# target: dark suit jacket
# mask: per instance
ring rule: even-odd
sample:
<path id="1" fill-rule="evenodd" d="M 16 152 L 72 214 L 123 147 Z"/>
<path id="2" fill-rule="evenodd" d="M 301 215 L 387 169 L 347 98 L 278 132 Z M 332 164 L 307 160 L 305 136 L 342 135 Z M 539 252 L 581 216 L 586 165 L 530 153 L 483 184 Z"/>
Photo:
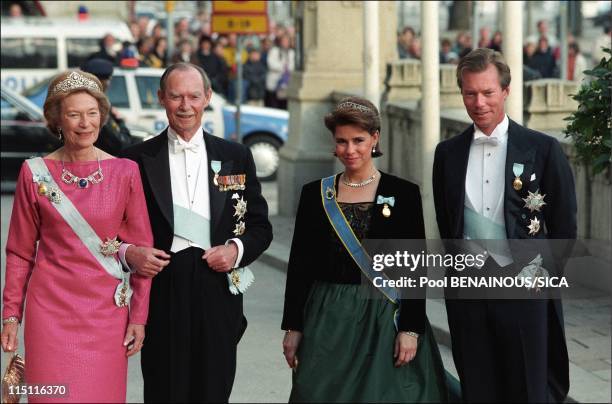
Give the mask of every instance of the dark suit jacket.
<path id="1" fill-rule="evenodd" d="M 571 169 L 558 141 L 552 137 L 536 131 L 525 128 L 510 120 L 508 130 L 507 154 L 505 168 L 504 214 L 507 239 L 575 239 L 577 232 L 576 212 L 577 208 L 574 181 Z M 433 172 L 433 188 L 437 222 L 441 239 L 463 239 L 464 222 L 465 184 L 470 147 L 475 127 L 472 125 L 461 134 L 438 144 L 435 153 Z M 549 314 L 549 330 L 551 337 L 551 346 L 549 358 L 549 368 L 554 371 L 552 383 L 556 386 L 557 392 L 565 397 L 569 388 L 568 360 L 563 328 L 563 319 L 560 301 L 554 299 Z M 530 212 L 522 199 L 536 190 L 545 195 L 546 205 L 538 212 Z M 521 176 L 523 186 L 520 191 L 513 190 L 512 184 L 515 177 L 512 168 L 514 163 L 524 163 L 524 170 Z M 541 222 L 541 230 L 534 236 L 530 235 L 527 227 L 534 216 Z M 534 173 L 535 181 L 529 181 Z"/>
<path id="2" fill-rule="evenodd" d="M 332 238 L 337 237 L 326 215 L 321 201 L 320 180 L 307 184 L 303 187 L 298 208 L 290 256 L 288 266 L 284 312 L 281 329 L 303 331 L 304 307 L 314 280 L 321 280 L 324 271 L 334 271 L 329 266 L 329 254 L 336 254 Z M 395 200 L 391 216 L 387 218 L 382 215 L 383 205 L 375 205 L 367 237 L 373 239 L 425 239 L 425 233 L 420 193 L 417 185 L 389 174 L 382 173 L 376 193 L 385 197 L 393 196 Z M 399 322 L 399 330 L 424 333 L 426 320 L 424 299 L 402 300 Z M 336 185 L 340 176 L 336 175 Z M 355 263 L 355 271 L 360 271 Z"/>
<path id="3" fill-rule="evenodd" d="M 243 243 L 244 251 L 240 266 L 246 266 L 255 260 L 269 245 L 272 239 L 272 228 L 267 216 L 268 212 L 267 204 L 261 193 L 261 186 L 256 176 L 254 161 L 249 149 L 242 145 L 215 137 L 205 132 L 204 137 L 207 153 L 209 172 L 209 186 L 211 221 L 211 246 L 222 245 L 229 239 L 238 237 Z M 157 136 L 145 142 L 126 149 L 121 155 L 137 162 L 140 168 L 146 200 L 156 248 L 169 251 L 174 237 L 173 224 L 173 206 L 169 162 L 167 129 Z M 210 167 L 210 160 L 222 161 L 220 175 L 239 174 L 246 174 L 246 187 L 244 191 L 233 191 L 221 192 L 213 183 L 214 173 Z M 234 236 L 235 221 L 233 217 L 234 211 L 231 195 L 235 192 L 242 194 L 247 203 L 246 230 L 242 236 Z"/>
<path id="4" fill-rule="evenodd" d="M 509 125 L 505 174 L 506 182 L 505 186 L 504 213 L 507 237 L 511 239 L 531 239 L 527 226 L 535 215 L 540 220 L 542 229 L 534 238 L 563 239 L 575 239 L 577 233 L 575 189 L 573 175 L 567 160 L 557 140 L 542 133 L 525 128 L 510 120 Z M 461 134 L 440 143 L 436 148 L 433 171 L 433 186 L 436 215 L 441 239 L 463 238 L 463 213 L 465 198 L 465 183 L 470 147 L 475 127 L 472 125 Z M 546 204 L 541 211 L 532 213 L 524 207 L 524 199 L 529 191 L 533 192 L 537 190 L 546 195 L 545 200 Z M 521 179 L 524 187 L 519 191 L 514 190 L 512 184 L 515 177 L 512 170 L 513 163 L 524 163 L 524 170 Z M 535 181 L 529 181 L 533 173 L 536 177 Z"/>

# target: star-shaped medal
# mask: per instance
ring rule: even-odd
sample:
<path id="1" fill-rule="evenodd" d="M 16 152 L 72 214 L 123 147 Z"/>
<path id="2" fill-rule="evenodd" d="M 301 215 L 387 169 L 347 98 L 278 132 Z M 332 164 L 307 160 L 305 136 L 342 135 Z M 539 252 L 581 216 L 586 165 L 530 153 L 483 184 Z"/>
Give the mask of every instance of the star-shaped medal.
<path id="1" fill-rule="evenodd" d="M 242 220 L 247 210 L 247 201 L 246 201 L 241 197 L 239 197 L 241 198 L 236 200 L 235 211 L 233 216 L 236 216 L 238 220 Z"/>
<path id="2" fill-rule="evenodd" d="M 239 236 L 245 233 L 245 224 L 243 221 L 239 221 L 236 225 L 235 229 L 233 231 L 234 235 Z"/>
<path id="3" fill-rule="evenodd" d="M 539 232 L 540 228 L 540 223 L 537 217 L 534 217 L 534 218 L 530 220 L 530 225 L 528 226 L 529 232 L 528 234 L 531 235 L 535 235 Z"/>
<path id="4" fill-rule="evenodd" d="M 524 207 L 529 209 L 531 213 L 532 212 L 537 211 L 539 212 L 541 208 L 545 205 L 544 198 L 546 194 L 543 195 L 539 194 L 539 189 L 534 193 L 528 191 L 528 195 L 526 198 L 522 198 L 525 203 Z"/>
<path id="5" fill-rule="evenodd" d="M 121 241 L 117 240 L 117 239 L 116 235 L 113 239 L 107 237 L 106 241 L 101 243 L 100 248 L 100 252 L 105 256 L 111 256 L 117 253 L 121 244 Z"/>

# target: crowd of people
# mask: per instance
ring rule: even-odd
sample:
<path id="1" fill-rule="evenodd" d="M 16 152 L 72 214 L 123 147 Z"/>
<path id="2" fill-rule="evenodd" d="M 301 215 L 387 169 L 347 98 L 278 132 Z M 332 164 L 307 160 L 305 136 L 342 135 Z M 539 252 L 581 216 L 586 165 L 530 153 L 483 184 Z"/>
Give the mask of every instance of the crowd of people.
<path id="1" fill-rule="evenodd" d="M 159 22 L 142 15 L 128 24 L 135 42 L 127 41 L 121 44 L 121 49 L 117 51 L 116 39 L 109 33 L 100 42 L 100 50 L 90 57 L 107 59 L 117 66 L 165 68 L 174 63 L 181 62 L 190 62 L 203 68 L 209 75 L 214 91 L 225 96 L 230 102 L 235 102 L 237 97 L 237 82 L 238 40 L 242 40 L 242 51 L 239 57 L 243 65 L 241 96 L 242 101 L 254 105 L 263 105 L 274 108 L 287 109 L 287 88 L 290 76 L 294 68 L 295 31 L 292 26 L 287 27 L 271 22 L 270 34 L 240 36 L 233 34 L 228 35 L 212 32 L 210 18 L 207 13 L 201 12 L 192 20 L 181 18 L 174 25 L 173 30 L 174 47 L 169 46 L 167 29 Z"/>
<path id="2" fill-rule="evenodd" d="M 561 45 L 559 40 L 549 32 L 548 22 L 540 19 L 537 23 L 537 34 L 531 35 L 526 38 L 523 48 L 523 72 L 524 80 L 528 81 L 543 78 L 561 78 Z M 610 45 L 610 27 L 605 26 L 603 33 L 593 46 L 591 63 L 581 52 L 581 48 L 573 34 L 568 34 L 568 56 L 567 75 L 564 79 L 581 82 L 585 77 L 583 73 L 590 65 L 597 64 L 601 58 L 601 47 Z M 474 48 L 472 35 L 461 30 L 456 36 L 454 41 L 448 38 L 442 38 L 440 45 L 440 63 L 449 64 L 458 64 L 459 60 Z M 407 26 L 398 34 L 397 47 L 400 59 L 421 59 L 421 46 L 420 39 L 412 27 Z M 489 27 L 481 27 L 476 48 L 487 48 L 502 52 L 503 35 L 501 31 L 495 31 L 492 36 Z"/>

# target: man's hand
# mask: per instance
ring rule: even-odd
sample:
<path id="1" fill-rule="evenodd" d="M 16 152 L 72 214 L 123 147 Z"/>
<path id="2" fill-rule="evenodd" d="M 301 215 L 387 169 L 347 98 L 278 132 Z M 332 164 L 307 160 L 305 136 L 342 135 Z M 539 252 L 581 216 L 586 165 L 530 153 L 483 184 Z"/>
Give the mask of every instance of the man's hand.
<path id="1" fill-rule="evenodd" d="M 218 272 L 229 272 L 235 264 L 238 254 L 238 246 L 233 242 L 231 242 L 227 245 L 211 247 L 203 253 L 202 259 L 206 260 L 210 268 Z"/>
<path id="2" fill-rule="evenodd" d="M 294 330 L 286 332 L 283 342 L 283 353 L 289 367 L 295 370 L 298 365 L 298 360 L 296 355 L 300 342 L 302 338 L 302 333 L 298 331 L 292 331 Z"/>
<path id="3" fill-rule="evenodd" d="M 418 342 L 416 337 L 407 334 L 402 332 L 399 332 L 396 337 L 394 353 L 395 363 L 395 367 L 400 367 L 410 362 L 415 357 L 417 350 Z"/>
<path id="4" fill-rule="evenodd" d="M 170 260 L 170 255 L 163 251 L 153 248 L 130 245 L 125 252 L 125 259 L 131 268 L 141 275 L 147 277 L 153 277 L 159 273 L 163 268 L 169 264 Z"/>
<path id="5" fill-rule="evenodd" d="M 129 324 L 127 328 L 126 333 L 123 345 L 127 348 L 126 356 L 129 357 L 139 352 L 142 348 L 145 335 L 145 326 L 137 324 Z"/>
<path id="6" fill-rule="evenodd" d="M 3 325 L 2 329 L 1 340 L 2 348 L 4 352 L 13 352 L 17 350 L 18 346 L 18 339 L 17 335 L 18 329 L 19 324 L 15 322 L 11 322 Z"/>

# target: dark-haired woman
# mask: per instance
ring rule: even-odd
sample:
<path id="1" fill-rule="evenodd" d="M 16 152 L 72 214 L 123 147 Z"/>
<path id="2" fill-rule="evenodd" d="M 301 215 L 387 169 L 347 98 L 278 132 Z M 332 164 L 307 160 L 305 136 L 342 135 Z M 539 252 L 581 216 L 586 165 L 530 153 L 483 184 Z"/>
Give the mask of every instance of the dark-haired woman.
<path id="1" fill-rule="evenodd" d="M 325 119 L 325 124 L 334 136 L 335 154 L 345 168 L 343 173 L 307 184 L 302 188 L 288 268 L 282 329 L 286 330 L 283 351 L 288 364 L 294 371 L 290 402 L 438 402 L 447 400 L 442 363 L 425 312 L 425 298 L 406 300 L 390 298 L 388 291 L 374 290 L 380 298 L 366 298 L 362 295 L 361 280 L 368 270 L 358 252 L 361 248 L 360 241 L 365 238 L 394 239 L 425 239 L 421 201 L 418 186 L 402 179 L 380 172 L 375 168 L 372 158 L 379 156 L 380 120 L 376 107 L 366 99 L 351 96 L 341 101 Z M 396 323 L 393 315 L 399 307 L 400 313 Z"/>

